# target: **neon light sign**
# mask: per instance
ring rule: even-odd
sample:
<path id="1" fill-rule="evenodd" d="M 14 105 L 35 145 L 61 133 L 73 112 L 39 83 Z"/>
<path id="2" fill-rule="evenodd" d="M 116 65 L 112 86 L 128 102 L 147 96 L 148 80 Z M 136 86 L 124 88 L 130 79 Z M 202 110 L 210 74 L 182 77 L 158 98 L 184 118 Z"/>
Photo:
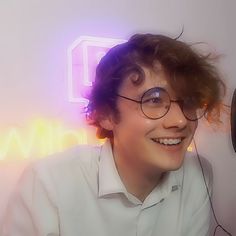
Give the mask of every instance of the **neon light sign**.
<path id="1" fill-rule="evenodd" d="M 9 130 L 1 132 L 0 139 L 0 160 L 11 159 L 41 158 L 42 157 L 67 148 L 73 145 L 91 143 L 101 143 L 103 140 L 95 140 L 91 141 L 90 133 L 87 128 L 69 128 L 59 122 L 44 120 L 40 120 L 32 121 L 31 123 L 22 129 L 14 127 L 9 128 Z M 67 77 L 68 83 L 68 92 L 69 102 L 81 103 L 85 106 L 89 101 L 84 97 L 84 94 L 88 91 L 92 84 L 93 79 L 95 75 L 95 69 L 100 60 L 110 48 L 118 44 L 125 42 L 127 40 L 85 36 L 81 36 L 70 45 L 67 52 L 68 65 L 68 73 Z"/>
<path id="2" fill-rule="evenodd" d="M 12 128 L 2 136 L 0 136 L 0 160 L 11 160 L 30 159 L 41 158 L 59 151 L 62 151 L 72 146 L 82 144 L 100 144 L 104 142 L 104 140 L 98 140 L 95 138 L 90 138 L 95 136 L 93 132 L 85 128 L 75 128 L 67 127 L 62 123 L 57 121 L 35 120 L 27 127 L 22 129 L 16 128 Z M 193 151 L 193 145 L 188 146 L 188 151 Z"/>
<path id="3" fill-rule="evenodd" d="M 93 80 L 95 76 L 95 71 L 96 67 L 100 60 L 106 53 L 110 48 L 118 44 L 126 42 L 126 40 L 121 39 L 103 38 L 99 37 L 81 36 L 75 41 L 71 45 L 68 50 L 68 92 L 69 102 L 81 103 L 85 106 L 89 101 L 85 98 L 85 94 L 89 92 L 89 88 L 91 87 Z"/>
<path id="4" fill-rule="evenodd" d="M 62 123 L 57 121 L 35 120 L 27 127 L 22 129 L 16 128 L 12 128 L 0 137 L 0 160 L 11 159 L 19 159 L 40 158 L 56 152 L 61 151 L 69 147 L 80 144 L 94 143 L 95 144 L 101 143 L 101 140 L 93 140 L 89 137 L 93 136 L 92 132 L 85 128 L 75 128 L 67 127 Z"/>

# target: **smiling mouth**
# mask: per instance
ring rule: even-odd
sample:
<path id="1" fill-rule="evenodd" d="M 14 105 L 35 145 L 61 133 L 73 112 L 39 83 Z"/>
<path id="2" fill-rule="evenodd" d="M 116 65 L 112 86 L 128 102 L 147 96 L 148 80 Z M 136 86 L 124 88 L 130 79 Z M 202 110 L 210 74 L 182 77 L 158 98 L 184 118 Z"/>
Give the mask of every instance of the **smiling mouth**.
<path id="1" fill-rule="evenodd" d="M 153 140 L 156 144 L 157 143 L 167 146 L 171 146 L 180 144 L 183 140 L 185 138 L 152 138 L 152 142 Z"/>

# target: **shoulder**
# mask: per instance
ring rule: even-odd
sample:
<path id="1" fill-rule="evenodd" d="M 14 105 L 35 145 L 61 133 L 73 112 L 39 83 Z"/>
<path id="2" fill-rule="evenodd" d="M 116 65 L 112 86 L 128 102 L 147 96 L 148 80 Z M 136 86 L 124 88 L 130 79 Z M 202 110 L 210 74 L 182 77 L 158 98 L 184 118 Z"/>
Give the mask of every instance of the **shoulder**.
<path id="1" fill-rule="evenodd" d="M 181 167 L 181 168 L 174 172 L 179 184 L 181 185 L 183 184 L 186 186 L 192 185 L 194 183 L 201 182 L 205 179 L 208 183 L 211 183 L 212 181 L 213 176 L 212 167 L 209 161 L 205 158 L 201 156 L 197 157 L 196 153 L 188 152 L 187 152 L 182 166 Z"/>
<path id="2" fill-rule="evenodd" d="M 202 182 L 204 179 L 208 182 L 206 183 L 212 182 L 213 173 L 212 171 L 212 167 L 209 161 L 205 158 L 201 156 L 197 156 L 195 153 L 187 152 L 184 162 L 183 167 L 183 173 L 185 177 L 188 181 L 190 184 L 192 181 L 197 182 Z"/>
<path id="3" fill-rule="evenodd" d="M 212 168 L 210 162 L 206 158 L 199 156 L 199 157 L 194 153 L 187 153 L 182 167 L 176 172 L 179 180 L 182 187 L 182 191 L 181 191 L 185 207 L 189 209 L 198 209 L 204 202 L 208 201 L 208 189 L 210 194 L 212 193 L 212 189 L 213 175 Z"/>
<path id="4" fill-rule="evenodd" d="M 53 195 L 62 191 L 70 191 L 80 184 L 89 175 L 97 175 L 98 167 L 100 147 L 98 146 L 83 145 L 81 146 L 77 146 L 62 152 L 51 155 L 42 159 L 31 162 L 25 169 L 19 181 L 18 185 L 21 189 L 27 189 L 27 191 L 34 186 L 41 186 L 47 192 Z M 50 196 L 53 198 L 58 198 L 55 196 Z"/>
<path id="5" fill-rule="evenodd" d="M 57 172 L 69 170 L 75 166 L 80 166 L 85 165 L 89 166 L 93 163 L 97 163 L 98 161 L 99 154 L 100 148 L 99 146 L 85 145 L 81 145 L 66 150 L 62 152 L 56 153 L 42 159 L 38 160 L 35 161 L 31 163 L 31 167 L 37 172 L 41 172 L 42 173 L 46 171 L 54 172 L 56 171 Z"/>
<path id="6" fill-rule="evenodd" d="M 182 174 L 182 186 L 180 194 L 181 198 L 181 206 L 183 210 L 183 235 L 208 235 L 208 231 L 210 222 L 211 214 L 210 216 L 211 209 L 210 202 L 210 198 L 212 190 L 212 169 L 211 165 L 207 159 L 201 156 L 198 157 L 196 153 L 187 153 L 181 170 Z"/>

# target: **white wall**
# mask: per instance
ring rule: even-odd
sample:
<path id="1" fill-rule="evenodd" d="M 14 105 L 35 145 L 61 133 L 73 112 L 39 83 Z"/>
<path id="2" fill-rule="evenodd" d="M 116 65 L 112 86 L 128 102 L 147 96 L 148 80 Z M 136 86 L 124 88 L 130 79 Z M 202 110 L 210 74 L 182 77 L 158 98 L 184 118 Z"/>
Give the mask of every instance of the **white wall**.
<path id="1" fill-rule="evenodd" d="M 14 124 L 20 126 L 30 118 L 43 115 L 56 118 L 59 114 L 64 120 L 68 120 L 67 112 L 76 113 L 76 106 L 66 103 L 66 49 L 78 36 L 85 35 L 119 38 L 126 38 L 136 32 L 146 32 L 167 33 L 173 36 L 178 35 L 184 25 L 184 34 L 182 38 L 193 42 L 198 41 L 208 42 L 213 49 L 224 55 L 219 63 L 229 88 L 225 103 L 230 103 L 233 89 L 236 85 L 236 68 L 234 64 L 236 60 L 236 41 L 235 18 L 236 3 L 232 0 L 149 0 L 122 0 L 118 1 L 110 0 L 30 0 L 2 0 L 0 4 L 0 103 L 1 110 L 0 119 L 0 127 L 9 127 Z M 215 178 L 214 189 L 214 204 L 219 221 L 234 235 L 236 235 L 236 186 L 235 182 L 236 176 L 236 155 L 231 146 L 229 132 L 214 132 L 210 129 L 200 124 L 200 129 L 196 136 L 199 152 L 210 160 L 213 166 Z"/>

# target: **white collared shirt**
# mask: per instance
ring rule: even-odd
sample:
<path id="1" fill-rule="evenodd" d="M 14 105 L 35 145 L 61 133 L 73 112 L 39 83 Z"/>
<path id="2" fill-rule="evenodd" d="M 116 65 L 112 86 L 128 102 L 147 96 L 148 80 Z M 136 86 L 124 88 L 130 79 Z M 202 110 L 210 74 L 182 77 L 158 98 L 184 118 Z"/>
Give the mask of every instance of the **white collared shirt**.
<path id="1" fill-rule="evenodd" d="M 26 169 L 19 182 L 17 190 L 11 199 L 5 216 L 0 235 L 5 236 L 160 236 L 203 236 L 208 235 L 210 216 L 210 206 L 200 167 L 197 158 L 187 152 L 183 166 L 179 170 L 167 173 L 163 180 L 148 196 L 143 203 L 128 192 L 122 182 L 115 166 L 110 142 L 108 141 L 100 147 L 90 146 L 80 146 L 42 160 L 38 161 Z M 212 176 L 211 167 L 206 160 L 202 159 L 208 186 L 211 190 Z"/>

